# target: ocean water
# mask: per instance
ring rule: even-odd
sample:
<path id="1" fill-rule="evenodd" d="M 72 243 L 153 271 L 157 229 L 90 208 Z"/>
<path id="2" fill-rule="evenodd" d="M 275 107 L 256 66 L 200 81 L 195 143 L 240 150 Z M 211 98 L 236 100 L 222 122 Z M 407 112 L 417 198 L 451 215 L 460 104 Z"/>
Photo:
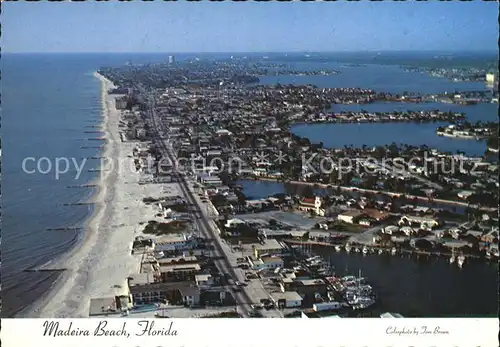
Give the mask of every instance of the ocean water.
<path id="1" fill-rule="evenodd" d="M 97 175 L 86 170 L 99 167 L 99 160 L 88 160 L 79 178 L 75 179 L 76 171 L 73 167 L 56 179 L 54 169 L 44 173 L 29 173 L 23 170 L 23 159 L 32 157 L 36 161 L 43 157 L 41 169 L 45 172 L 48 162 L 55 166 L 56 158 L 66 158 L 81 164 L 83 157 L 99 156 L 100 149 L 82 149 L 81 146 L 95 146 L 99 142 L 84 140 L 89 137 L 96 137 L 96 134 L 85 134 L 86 126 L 99 124 L 101 117 L 100 82 L 91 74 L 101 66 L 122 66 L 128 62 L 141 64 L 166 61 L 169 54 L 158 54 L 4 54 L 1 61 L 2 79 L 2 188 L 2 245 L 2 317 L 12 316 L 30 304 L 48 290 L 58 276 L 57 272 L 25 272 L 24 270 L 50 263 L 55 258 L 70 249 L 82 235 L 82 231 L 51 231 L 46 229 L 64 227 L 82 227 L 92 212 L 92 206 L 62 206 L 90 200 L 94 192 L 92 188 L 68 188 L 68 186 L 86 184 L 94 180 Z M 342 68 L 342 75 L 328 76 L 326 85 L 358 86 L 391 91 L 418 89 L 423 80 L 422 75 L 400 72 L 394 67 L 374 67 L 373 72 L 366 68 Z M 232 54 L 208 55 L 175 55 L 178 61 L 199 56 L 209 59 L 229 58 Z M 438 81 L 432 91 L 451 88 L 448 81 Z M 36 167 L 31 160 L 26 168 L 33 171 Z M 312 83 L 301 79 L 295 83 Z M 479 86 L 473 85 L 469 88 L 476 90 Z M 393 72 L 399 77 L 394 80 Z"/>
<path id="2" fill-rule="evenodd" d="M 85 126 L 101 124 L 101 99 L 100 82 L 92 75 L 100 66 L 119 66 L 129 61 L 138 62 L 161 61 L 165 55 L 149 56 L 140 55 L 48 54 L 29 55 L 21 54 L 7 54 L 2 57 L 2 132 L 3 152 L 2 175 L 3 215 L 2 236 L 3 240 L 2 261 L 2 282 L 3 316 L 11 316 L 31 303 L 49 288 L 58 274 L 54 272 L 24 272 L 24 270 L 46 264 L 69 249 L 82 236 L 80 231 L 50 231 L 46 229 L 65 227 L 81 227 L 92 212 L 92 205 L 66 206 L 61 205 L 88 201 L 94 193 L 93 188 L 66 188 L 71 185 L 83 185 L 92 181 L 96 174 L 86 170 L 99 168 L 99 160 L 89 159 L 83 167 L 81 175 L 76 179 L 77 172 L 72 160 L 81 165 L 84 157 L 98 156 L 100 149 L 82 149 L 81 146 L 99 146 L 101 142 L 85 140 L 100 134 L 86 134 L 85 131 L 96 131 Z M 67 173 L 55 177 L 56 158 L 67 158 L 71 163 Z M 23 170 L 24 158 L 34 158 L 26 162 Z M 64 172 L 64 165 L 60 159 L 60 167 Z M 39 162 L 41 171 L 36 169 Z"/>

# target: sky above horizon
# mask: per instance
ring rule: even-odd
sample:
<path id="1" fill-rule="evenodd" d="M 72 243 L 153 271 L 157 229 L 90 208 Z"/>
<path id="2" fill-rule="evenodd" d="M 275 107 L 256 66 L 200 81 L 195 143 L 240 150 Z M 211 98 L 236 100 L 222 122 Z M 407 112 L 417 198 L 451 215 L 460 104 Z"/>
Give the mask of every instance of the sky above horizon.
<path id="1" fill-rule="evenodd" d="M 478 1 L 464 2 L 366 2 L 345 2 L 277 3 L 247 2 L 243 3 L 227 2 L 137 2 L 92 2 L 79 3 L 73 2 L 51 3 L 3 2 L 2 7 L 2 37 L 0 41 L 3 53 L 14 52 L 218 52 L 369 51 L 428 50 L 443 51 L 498 50 L 498 3 Z"/>

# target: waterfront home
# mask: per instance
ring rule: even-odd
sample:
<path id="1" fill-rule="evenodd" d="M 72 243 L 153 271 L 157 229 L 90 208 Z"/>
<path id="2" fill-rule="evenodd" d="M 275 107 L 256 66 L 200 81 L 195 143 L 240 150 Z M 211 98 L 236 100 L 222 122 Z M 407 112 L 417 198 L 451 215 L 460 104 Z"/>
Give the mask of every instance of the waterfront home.
<path id="1" fill-rule="evenodd" d="M 338 220 L 349 224 L 353 224 L 357 222 L 363 217 L 365 216 L 364 212 L 363 211 L 355 210 L 352 210 L 338 214 L 337 219 Z"/>
<path id="2" fill-rule="evenodd" d="M 390 235 L 397 233 L 400 230 L 398 226 L 394 225 L 388 225 L 381 229 L 382 233 Z"/>
<path id="3" fill-rule="evenodd" d="M 319 197 L 317 196 L 313 198 L 304 198 L 299 201 L 297 208 L 300 211 L 309 212 L 319 216 L 325 216 L 325 210 L 322 205 L 323 205 L 323 200 Z"/>
<path id="4" fill-rule="evenodd" d="M 400 228 L 400 230 L 404 235 L 408 236 L 412 236 L 417 234 L 418 232 L 418 230 L 416 230 L 411 227 L 407 226 L 404 226 Z"/>
<path id="5" fill-rule="evenodd" d="M 420 228 L 421 229 L 425 230 L 434 228 L 440 225 L 440 223 L 436 218 L 429 216 L 425 217 L 417 216 L 405 215 L 401 217 L 402 218 L 398 221 L 398 225 L 402 226 L 403 225 L 407 225 L 409 226 L 417 224 Z"/>
<path id="6" fill-rule="evenodd" d="M 301 307 L 302 305 L 302 298 L 297 292 L 293 291 L 289 291 L 282 293 L 278 292 L 274 292 L 270 294 L 270 297 L 273 302 L 278 308 L 282 307 L 287 308 L 292 308 Z"/>

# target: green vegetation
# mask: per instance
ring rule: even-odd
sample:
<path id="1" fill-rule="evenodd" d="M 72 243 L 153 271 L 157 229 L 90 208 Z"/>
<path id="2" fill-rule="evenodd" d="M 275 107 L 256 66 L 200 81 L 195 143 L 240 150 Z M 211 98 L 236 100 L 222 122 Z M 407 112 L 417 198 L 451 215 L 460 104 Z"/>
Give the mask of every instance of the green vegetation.
<path id="1" fill-rule="evenodd" d="M 170 234 L 176 234 L 185 231 L 188 223 L 181 221 L 173 221 L 169 223 L 160 223 L 156 221 L 149 221 L 143 230 L 144 235 L 145 234 L 163 235 Z"/>

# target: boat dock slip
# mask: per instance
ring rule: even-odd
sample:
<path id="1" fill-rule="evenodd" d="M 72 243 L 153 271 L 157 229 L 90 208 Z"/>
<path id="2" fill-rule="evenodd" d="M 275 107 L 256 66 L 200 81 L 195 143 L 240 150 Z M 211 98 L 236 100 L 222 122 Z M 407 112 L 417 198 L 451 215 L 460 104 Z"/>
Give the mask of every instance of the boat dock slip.
<path id="1" fill-rule="evenodd" d="M 62 227 L 58 228 L 47 228 L 46 231 L 78 231 L 82 229 L 81 227 Z"/>
<path id="2" fill-rule="evenodd" d="M 102 146 L 81 146 L 80 149 L 103 149 L 106 147 Z"/>
<path id="3" fill-rule="evenodd" d="M 104 132 L 102 131 L 94 130 L 96 131 L 84 131 L 84 133 L 93 134 L 91 133 L 96 133 L 100 134 Z"/>
<path id="4" fill-rule="evenodd" d="M 84 188 L 97 187 L 97 184 L 85 184 L 83 185 L 77 185 L 67 186 L 67 188 Z"/>
<path id="5" fill-rule="evenodd" d="M 88 172 L 100 172 L 104 170 L 101 169 L 89 169 Z"/>
<path id="6" fill-rule="evenodd" d="M 90 205 L 94 205 L 94 203 L 92 202 L 81 202 L 79 203 L 70 203 L 62 204 L 62 206 L 75 206 Z"/>
<path id="7" fill-rule="evenodd" d="M 83 128 L 101 128 L 101 126 L 97 125 L 88 125 Z"/>
<path id="8" fill-rule="evenodd" d="M 98 160 L 103 159 L 106 157 L 98 156 L 93 156 L 89 157 L 83 157 L 79 158 L 83 160 L 84 159 L 90 160 L 88 159 Z"/>
<path id="9" fill-rule="evenodd" d="M 106 138 L 102 137 L 100 138 L 87 138 L 87 140 L 92 141 L 106 141 Z"/>

